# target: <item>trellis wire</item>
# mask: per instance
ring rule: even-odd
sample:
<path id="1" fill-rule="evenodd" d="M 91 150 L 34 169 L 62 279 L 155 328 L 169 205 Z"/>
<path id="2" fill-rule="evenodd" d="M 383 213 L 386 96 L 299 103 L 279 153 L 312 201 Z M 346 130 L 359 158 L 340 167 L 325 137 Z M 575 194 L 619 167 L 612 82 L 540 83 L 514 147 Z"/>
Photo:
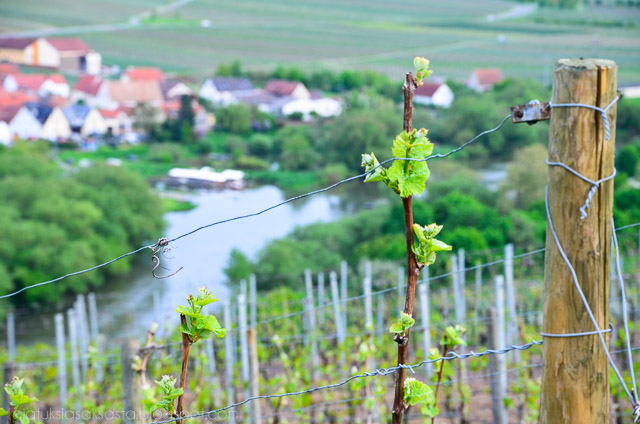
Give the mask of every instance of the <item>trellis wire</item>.
<path id="1" fill-rule="evenodd" d="M 364 173 L 344 179 L 327 187 L 293 197 L 257 212 L 217 221 L 212 223 L 195 228 L 195 229 L 166 241 L 167 243 L 171 243 L 193 234 L 207 228 L 234 221 L 257 216 L 274 209 L 294 201 L 328 191 L 342 184 L 361 178 L 365 177 L 380 167 L 386 164 L 397 160 L 412 161 L 427 161 L 436 158 L 445 158 L 465 148 L 476 141 L 481 137 L 499 130 L 507 121 L 511 117 L 508 114 L 496 127 L 482 132 L 460 146 L 444 154 L 433 154 L 424 159 L 404 158 L 391 158 L 382 162 L 368 171 Z M 60 281 L 69 277 L 89 272 L 103 267 L 147 249 L 151 249 L 159 243 L 157 242 L 143 246 L 103 263 L 86 269 L 70 273 L 54 279 L 38 283 L 24 287 L 14 292 L 0 296 L 1 300 L 18 294 L 26 290 Z"/>

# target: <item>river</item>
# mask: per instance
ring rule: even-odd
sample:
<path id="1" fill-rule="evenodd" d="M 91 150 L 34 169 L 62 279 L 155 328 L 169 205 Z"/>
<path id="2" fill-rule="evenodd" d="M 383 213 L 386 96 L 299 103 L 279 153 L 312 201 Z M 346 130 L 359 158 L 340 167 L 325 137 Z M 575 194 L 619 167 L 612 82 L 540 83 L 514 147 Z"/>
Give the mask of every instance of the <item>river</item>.
<path id="1" fill-rule="evenodd" d="M 169 270 L 157 269 L 157 275 L 165 275 L 183 267 L 176 275 L 165 279 L 156 279 L 151 274 L 151 252 L 139 254 L 131 272 L 122 277 L 115 278 L 96 291 L 100 332 L 108 336 L 129 334 L 137 336 L 155 320 L 164 322 L 167 314 L 174 315 L 175 307 L 199 287 L 206 286 L 223 302 L 229 295 L 223 270 L 227 263 L 231 249 L 237 248 L 253 259 L 261 248 L 270 240 L 284 236 L 298 226 L 319 222 L 333 221 L 347 214 L 352 214 L 369 205 L 370 196 L 376 197 L 377 193 L 373 186 L 354 181 L 331 191 L 297 200 L 260 215 L 207 228 L 171 244 L 171 251 L 161 257 L 163 266 Z M 216 221 L 256 212 L 281 202 L 290 196 L 274 186 L 263 186 L 239 191 L 200 191 L 185 196 L 197 206 L 189 211 L 164 214 L 167 225 L 164 235 L 170 239 L 199 227 Z M 18 345 L 36 342 L 54 343 L 53 318 L 55 310 L 36 315 L 17 315 L 16 329 Z M 154 291 L 158 301 L 154 306 Z"/>

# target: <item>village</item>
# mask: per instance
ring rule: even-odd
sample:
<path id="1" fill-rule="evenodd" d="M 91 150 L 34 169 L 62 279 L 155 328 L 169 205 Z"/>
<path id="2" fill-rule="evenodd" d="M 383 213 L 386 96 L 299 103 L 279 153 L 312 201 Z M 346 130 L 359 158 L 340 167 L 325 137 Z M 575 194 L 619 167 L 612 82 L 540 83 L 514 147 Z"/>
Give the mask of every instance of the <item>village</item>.
<path id="1" fill-rule="evenodd" d="M 181 98 L 188 97 L 193 113 L 193 133 L 201 137 L 216 126 L 215 109 L 241 103 L 279 119 L 291 118 L 300 121 L 310 121 L 316 118 L 332 118 L 340 115 L 344 107 L 342 99 L 334 93 L 324 93 L 318 90 L 309 90 L 302 82 L 271 78 L 262 87 L 256 87 L 249 78 L 228 76 L 206 78 L 200 85 L 193 77 L 167 74 L 157 67 L 129 67 L 122 69 L 102 65 L 101 55 L 79 38 L 0 38 L 0 144 L 9 145 L 17 139 L 28 140 L 42 139 L 57 143 L 76 142 L 80 147 L 91 148 L 107 140 L 112 143 L 135 143 L 146 138 L 144 122 L 161 123 L 178 115 L 181 107 Z M 443 80 L 424 84 L 415 94 L 415 103 L 424 105 L 448 108 L 454 100 L 454 93 Z M 466 84 L 477 91 L 485 91 L 505 79 L 499 69 L 477 69 Z"/>

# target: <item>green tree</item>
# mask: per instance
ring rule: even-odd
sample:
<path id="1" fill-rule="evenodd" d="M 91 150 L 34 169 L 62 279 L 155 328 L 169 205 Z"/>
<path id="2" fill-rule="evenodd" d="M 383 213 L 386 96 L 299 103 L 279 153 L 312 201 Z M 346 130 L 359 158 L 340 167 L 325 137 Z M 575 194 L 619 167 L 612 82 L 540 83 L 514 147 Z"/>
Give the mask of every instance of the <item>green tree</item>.
<path id="1" fill-rule="evenodd" d="M 241 103 L 233 104 L 217 110 L 216 115 L 217 123 L 220 128 L 231 133 L 238 134 L 247 134 L 251 132 L 251 116 L 252 118 L 251 110 L 245 105 Z"/>
<path id="2" fill-rule="evenodd" d="M 638 162 L 640 159 L 640 153 L 638 152 L 638 148 L 634 145 L 627 145 L 618 152 L 615 163 L 616 167 L 619 172 L 623 172 L 632 177 L 636 175 L 637 168 Z"/>
<path id="3" fill-rule="evenodd" d="M 523 209 L 528 209 L 530 205 L 544 198 L 544 189 L 547 182 L 548 168 L 545 162 L 547 155 L 547 151 L 545 147 L 541 145 L 533 145 L 517 150 L 515 153 L 513 161 L 507 166 L 507 177 L 501 189 L 502 203 L 505 210 L 514 208 Z"/>
<path id="4" fill-rule="evenodd" d="M 254 271 L 254 265 L 250 260 L 243 252 L 236 248 L 233 248 L 226 266 L 223 270 L 226 276 L 228 281 L 235 284 L 239 283 L 243 279 L 247 280 Z"/>

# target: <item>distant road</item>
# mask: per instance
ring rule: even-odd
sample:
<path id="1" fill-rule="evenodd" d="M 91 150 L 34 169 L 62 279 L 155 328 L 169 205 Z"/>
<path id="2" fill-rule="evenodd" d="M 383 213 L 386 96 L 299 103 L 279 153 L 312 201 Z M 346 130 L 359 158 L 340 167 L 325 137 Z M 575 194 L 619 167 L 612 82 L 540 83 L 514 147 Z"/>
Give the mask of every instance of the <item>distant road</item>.
<path id="1" fill-rule="evenodd" d="M 533 4 L 519 5 L 512 8 L 505 12 L 497 14 L 493 14 L 487 15 L 487 21 L 499 21 L 516 18 L 527 16 L 533 12 L 537 9 L 537 4 Z"/>
<path id="2" fill-rule="evenodd" d="M 158 15 L 170 13 L 192 2 L 194 0 L 177 0 L 166 5 L 160 6 L 152 10 L 147 10 L 134 15 L 126 22 L 106 24 L 84 25 L 42 29 L 0 33 L 0 38 L 29 37 L 40 37 L 60 35 L 66 35 L 80 33 L 86 33 L 109 32 L 125 30 L 135 28 L 139 26 L 140 20 L 150 17 L 154 11 Z"/>

